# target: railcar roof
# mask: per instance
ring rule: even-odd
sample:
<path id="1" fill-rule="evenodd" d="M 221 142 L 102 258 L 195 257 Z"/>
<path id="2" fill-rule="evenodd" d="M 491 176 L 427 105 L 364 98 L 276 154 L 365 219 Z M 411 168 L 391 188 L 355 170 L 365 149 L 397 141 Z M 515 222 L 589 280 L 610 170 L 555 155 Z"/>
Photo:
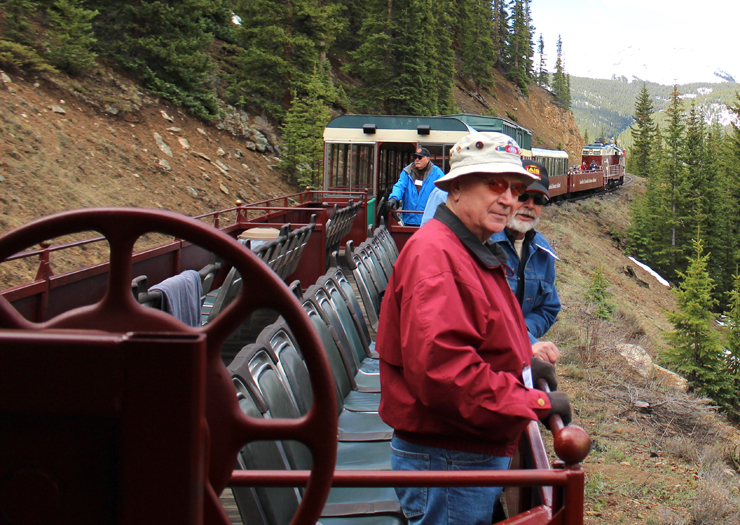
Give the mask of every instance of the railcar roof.
<path id="1" fill-rule="evenodd" d="M 325 128 L 363 129 L 366 124 L 374 124 L 377 130 L 417 130 L 419 126 L 429 126 L 429 130 L 442 131 L 470 132 L 470 128 L 460 119 L 444 116 L 422 117 L 414 116 L 368 115 L 342 115 L 332 119 Z"/>

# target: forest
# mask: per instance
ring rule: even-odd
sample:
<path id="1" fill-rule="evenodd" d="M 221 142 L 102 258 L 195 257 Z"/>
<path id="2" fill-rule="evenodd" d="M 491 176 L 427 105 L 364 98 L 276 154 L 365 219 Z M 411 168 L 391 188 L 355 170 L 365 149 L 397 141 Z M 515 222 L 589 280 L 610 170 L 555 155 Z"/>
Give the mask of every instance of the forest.
<path id="1" fill-rule="evenodd" d="M 653 96 L 644 83 L 635 102 L 634 125 L 631 132 L 634 143 L 628 158 L 628 171 L 646 178 L 645 193 L 634 201 L 627 243 L 628 251 L 678 285 L 676 311 L 666 313 L 675 330 L 666 336 L 669 345 L 665 358 L 669 366 L 687 378 L 694 389 L 702 393 L 737 417 L 740 412 L 740 216 L 737 212 L 740 202 L 740 127 L 733 123 L 726 132 L 716 120 L 708 126 L 704 110 L 693 101 L 688 105 L 675 85 L 665 108 L 665 124 L 655 122 Z M 740 118 L 740 95 L 736 91 L 734 103 L 727 109 Z"/>
<path id="2" fill-rule="evenodd" d="M 1 0 L 0 7 L 0 67 L 83 75 L 93 73 L 100 62 L 125 70 L 151 92 L 184 107 L 197 117 L 212 121 L 218 114 L 217 98 L 247 111 L 264 115 L 281 125 L 285 149 L 280 161 L 284 170 L 301 184 L 314 181 L 320 159 L 321 132 L 331 116 L 344 112 L 421 115 L 456 113 L 453 89 L 456 77 L 465 79 L 475 90 L 493 93 L 493 67 L 502 71 L 525 95 L 531 82 L 548 87 L 562 106 L 570 107 L 570 76 L 564 71 L 561 38 L 555 43 L 557 59 L 553 73 L 546 71 L 547 47 L 532 25 L 531 0 L 181 0 L 155 1 L 69 0 Z"/>
<path id="3" fill-rule="evenodd" d="M 643 82 L 638 79 L 630 79 L 615 76 L 611 79 L 595 79 L 573 76 L 572 81 L 572 101 L 571 110 L 586 142 L 601 139 L 607 141 L 612 138 L 623 148 L 632 148 L 633 142 L 629 129 L 633 121 L 633 105 L 644 83 L 647 87 L 650 94 L 654 112 L 653 119 L 662 125 L 666 122 L 665 110 L 670 103 L 673 87 L 651 82 Z M 707 119 L 715 119 L 726 125 L 724 109 L 733 103 L 735 93 L 740 86 L 733 82 L 716 83 L 690 83 L 677 86 L 683 100 L 694 102 L 697 106 L 701 106 Z"/>

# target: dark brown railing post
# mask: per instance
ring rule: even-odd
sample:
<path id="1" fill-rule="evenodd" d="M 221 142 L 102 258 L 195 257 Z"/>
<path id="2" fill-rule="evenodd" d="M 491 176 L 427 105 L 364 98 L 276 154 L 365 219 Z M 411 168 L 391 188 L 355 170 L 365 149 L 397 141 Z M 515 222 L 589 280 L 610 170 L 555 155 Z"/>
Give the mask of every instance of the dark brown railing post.
<path id="1" fill-rule="evenodd" d="M 43 242 L 40 245 L 42 251 L 39 255 L 39 263 L 36 275 L 34 281 L 45 281 L 45 285 L 39 301 L 37 304 L 37 309 L 36 318 L 37 322 L 41 322 L 45 320 L 45 314 L 48 308 L 49 301 L 50 277 L 54 275 L 50 265 L 50 243 Z"/>
<path id="2" fill-rule="evenodd" d="M 216 229 L 220 229 L 220 215 L 218 212 L 214 214 L 214 226 Z"/>
<path id="3" fill-rule="evenodd" d="M 575 525 L 583 525 L 584 506 L 585 498 L 584 492 L 585 490 L 585 477 L 583 468 L 579 465 L 565 467 L 568 472 L 565 490 L 566 504 L 564 510 L 564 523 Z"/>

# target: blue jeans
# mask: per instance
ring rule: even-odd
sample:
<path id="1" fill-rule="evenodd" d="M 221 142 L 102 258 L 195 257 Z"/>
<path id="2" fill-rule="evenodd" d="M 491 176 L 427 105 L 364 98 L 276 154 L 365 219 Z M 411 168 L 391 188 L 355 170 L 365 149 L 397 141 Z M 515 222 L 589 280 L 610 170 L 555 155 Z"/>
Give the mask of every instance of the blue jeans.
<path id="1" fill-rule="evenodd" d="M 411 525 L 491 525 L 494 505 L 502 492 L 502 487 L 422 487 L 418 488 L 396 488 L 402 508 Z M 507 470 L 512 458 L 457 451 L 412 444 L 393 435 L 391 466 L 394 471 L 412 470 L 417 471 L 474 470 Z"/>

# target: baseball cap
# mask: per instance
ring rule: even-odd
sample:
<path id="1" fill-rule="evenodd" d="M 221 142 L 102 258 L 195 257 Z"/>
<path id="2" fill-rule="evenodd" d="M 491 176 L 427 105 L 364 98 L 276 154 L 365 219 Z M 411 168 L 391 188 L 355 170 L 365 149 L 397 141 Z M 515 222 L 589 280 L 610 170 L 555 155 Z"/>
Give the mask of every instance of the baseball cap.
<path id="1" fill-rule="evenodd" d="M 414 155 L 416 157 L 430 157 L 431 155 L 428 149 L 423 147 L 419 147 L 416 151 Z"/>
<path id="2" fill-rule="evenodd" d="M 540 177 L 540 180 L 534 182 L 527 187 L 527 191 L 534 191 L 542 193 L 549 199 L 550 198 L 549 191 L 549 178 L 547 168 L 540 162 L 532 160 L 524 160 L 522 163 L 525 169 L 529 172 Z"/>
<path id="3" fill-rule="evenodd" d="M 526 170 L 522 164 L 519 146 L 514 139 L 502 133 L 496 132 L 473 132 L 459 140 L 453 147 L 450 154 L 450 171 L 435 182 L 436 187 L 448 192 L 450 182 L 459 177 L 475 173 L 504 174 L 519 175 L 526 185 L 540 179 L 537 175 Z"/>

